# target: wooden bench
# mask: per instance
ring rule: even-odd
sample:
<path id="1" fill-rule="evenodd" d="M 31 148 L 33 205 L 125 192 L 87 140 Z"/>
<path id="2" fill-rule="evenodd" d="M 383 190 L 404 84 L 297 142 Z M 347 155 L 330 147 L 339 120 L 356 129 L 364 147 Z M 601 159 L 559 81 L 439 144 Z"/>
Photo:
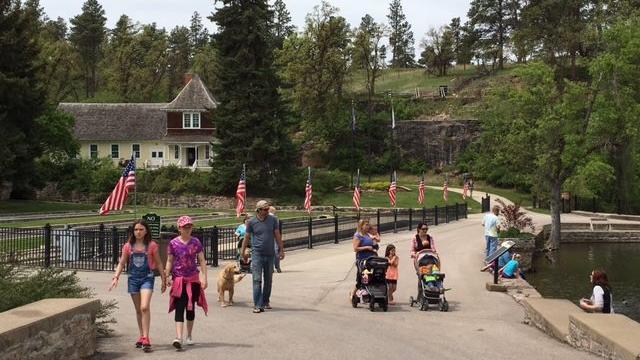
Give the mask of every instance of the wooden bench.
<path id="1" fill-rule="evenodd" d="M 611 224 L 610 224 L 608 219 L 604 217 L 594 217 L 590 218 L 590 230 L 592 231 L 596 231 L 596 228 L 604 226 L 604 231 L 610 231 L 611 229 Z"/>

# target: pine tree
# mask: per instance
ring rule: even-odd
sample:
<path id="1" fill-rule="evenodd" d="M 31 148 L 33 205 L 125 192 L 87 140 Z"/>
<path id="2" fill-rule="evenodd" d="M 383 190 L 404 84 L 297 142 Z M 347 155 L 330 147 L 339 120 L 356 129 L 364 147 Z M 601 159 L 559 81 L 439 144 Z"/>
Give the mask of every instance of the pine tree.
<path id="1" fill-rule="evenodd" d="M 70 20 L 72 26 L 69 39 L 74 46 L 80 57 L 84 74 L 86 97 L 93 97 L 97 91 L 98 65 L 102 57 L 102 46 L 104 42 L 106 34 L 106 30 L 105 25 L 106 21 L 105 12 L 97 0 L 87 0 L 82 7 L 82 13 L 76 16 Z"/>
<path id="2" fill-rule="evenodd" d="M 401 0 L 392 0 L 387 17 L 389 21 L 390 33 L 389 40 L 389 44 L 391 48 L 392 55 L 391 64 L 392 67 L 400 68 L 413 66 L 415 53 L 413 32 L 411 30 L 411 26 L 407 20 L 402 8 Z"/>
<path id="3" fill-rule="evenodd" d="M 134 73 L 138 63 L 137 53 L 135 47 L 136 38 L 138 31 L 130 18 L 126 15 L 122 15 L 111 32 L 108 43 L 105 48 L 105 59 L 103 63 L 106 85 L 109 90 L 117 95 L 119 101 L 128 102 L 134 98 Z"/>
<path id="4" fill-rule="evenodd" d="M 3 133 L 3 140 L 0 145 L 0 187 L 13 188 L 13 196 L 22 196 L 34 177 L 34 159 L 42 152 L 37 140 L 37 127 L 34 120 L 44 111 L 45 94 L 38 82 L 36 60 L 39 55 L 38 42 L 32 40 L 38 37 L 39 19 L 29 6 L 22 6 L 19 0 L 0 1 L 0 55 L 0 114 L 0 122 Z"/>
<path id="5" fill-rule="evenodd" d="M 193 58 L 195 54 L 208 44 L 210 40 L 210 36 L 207 29 L 204 26 L 200 15 L 197 11 L 192 14 L 189 32 L 191 51 L 191 57 Z"/>
<path id="6" fill-rule="evenodd" d="M 295 162 L 291 145 L 284 123 L 285 112 L 280 99 L 277 86 L 278 82 L 273 65 L 273 42 L 271 38 L 273 15 L 266 0 L 221 0 L 222 6 L 209 18 L 217 24 L 218 32 L 215 37 L 219 58 L 219 70 L 217 74 L 217 83 L 214 93 L 219 103 L 216 113 L 217 141 L 213 143 L 216 154 L 214 159 L 212 177 L 218 192 L 229 194 L 235 189 L 243 162 L 247 168 L 247 179 L 252 194 L 274 193 L 286 186 L 291 174 L 292 166 Z"/>
<path id="7" fill-rule="evenodd" d="M 168 94 L 176 94 L 183 85 L 183 76 L 190 71 L 192 63 L 192 45 L 190 41 L 190 35 L 192 35 L 189 29 L 183 26 L 176 26 L 171 32 L 168 39 L 168 57 L 167 62 L 168 66 L 167 70 L 168 86 Z"/>
<path id="8" fill-rule="evenodd" d="M 291 24 L 291 17 L 289 12 L 283 0 L 276 0 L 273 5 L 274 18 L 273 25 L 273 34 L 276 44 L 276 48 L 282 48 L 282 45 L 285 39 L 292 34 L 295 30 L 295 26 Z"/>
<path id="9" fill-rule="evenodd" d="M 507 0 L 472 0 L 468 16 L 470 23 L 481 35 L 481 47 L 483 51 L 484 58 L 491 59 L 494 66 L 497 63 L 499 69 L 503 69 L 505 56 L 504 50 L 509 40 L 511 22 Z"/>

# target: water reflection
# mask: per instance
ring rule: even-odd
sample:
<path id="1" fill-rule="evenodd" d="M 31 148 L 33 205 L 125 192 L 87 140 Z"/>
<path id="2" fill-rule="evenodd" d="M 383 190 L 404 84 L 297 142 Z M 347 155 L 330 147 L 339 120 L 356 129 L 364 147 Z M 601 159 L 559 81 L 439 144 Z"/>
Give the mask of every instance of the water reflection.
<path id="1" fill-rule="evenodd" d="M 531 283 L 543 296 L 553 298 L 565 298 L 577 304 L 579 299 L 583 297 L 590 297 L 592 287 L 589 282 L 589 274 L 593 268 L 602 268 L 607 272 L 612 288 L 615 312 L 624 314 L 640 322 L 640 243 L 632 244 L 562 244 L 560 249 L 553 254 L 554 262 L 550 262 L 545 256 L 538 256 L 534 259 L 535 273 L 529 274 L 528 278 Z"/>

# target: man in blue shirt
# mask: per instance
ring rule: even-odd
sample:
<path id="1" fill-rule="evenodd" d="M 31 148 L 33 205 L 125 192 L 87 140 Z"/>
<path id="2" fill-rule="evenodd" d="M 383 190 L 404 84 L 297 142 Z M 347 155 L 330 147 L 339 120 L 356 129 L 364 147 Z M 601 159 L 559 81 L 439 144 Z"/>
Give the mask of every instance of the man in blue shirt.
<path id="1" fill-rule="evenodd" d="M 284 248 L 281 235 L 278 226 L 278 219 L 268 212 L 270 204 L 264 200 L 260 200 L 256 205 L 256 216 L 247 221 L 246 232 L 242 246 L 241 252 L 246 263 L 248 256 L 245 250 L 251 240 L 251 263 L 253 282 L 253 287 L 254 313 L 264 312 L 265 309 L 272 309 L 269 302 L 271 292 L 275 250 L 275 243 L 277 242 L 279 251 L 278 256 L 280 260 L 284 259 Z"/>
<path id="2" fill-rule="evenodd" d="M 495 205 L 492 209 L 492 213 L 487 213 L 484 217 L 482 223 L 484 227 L 484 232 L 486 243 L 486 255 L 487 257 L 495 251 L 497 247 L 499 227 L 499 220 L 498 215 L 500 210 L 499 206 Z"/>

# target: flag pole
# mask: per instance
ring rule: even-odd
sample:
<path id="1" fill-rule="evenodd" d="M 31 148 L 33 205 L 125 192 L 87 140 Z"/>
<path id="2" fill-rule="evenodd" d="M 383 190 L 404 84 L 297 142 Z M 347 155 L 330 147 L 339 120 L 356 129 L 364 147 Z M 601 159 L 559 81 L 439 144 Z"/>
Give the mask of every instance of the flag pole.
<path id="1" fill-rule="evenodd" d="M 137 218 L 137 177 L 136 175 L 136 180 L 134 183 L 134 220 L 138 219 Z M 136 152 L 132 153 L 132 160 L 134 164 L 134 168 L 136 164 L 135 161 L 135 153 Z M 134 170 L 137 171 L 137 169 Z"/>
<path id="2" fill-rule="evenodd" d="M 355 142 L 356 119 L 355 116 L 355 100 L 352 99 L 351 104 L 352 115 L 351 130 L 352 135 L 351 137 L 351 141 L 352 149 L 350 154 L 351 162 L 351 168 L 355 166 L 354 162 Z M 350 176 L 350 187 L 353 187 L 353 173 L 351 173 Z"/>

